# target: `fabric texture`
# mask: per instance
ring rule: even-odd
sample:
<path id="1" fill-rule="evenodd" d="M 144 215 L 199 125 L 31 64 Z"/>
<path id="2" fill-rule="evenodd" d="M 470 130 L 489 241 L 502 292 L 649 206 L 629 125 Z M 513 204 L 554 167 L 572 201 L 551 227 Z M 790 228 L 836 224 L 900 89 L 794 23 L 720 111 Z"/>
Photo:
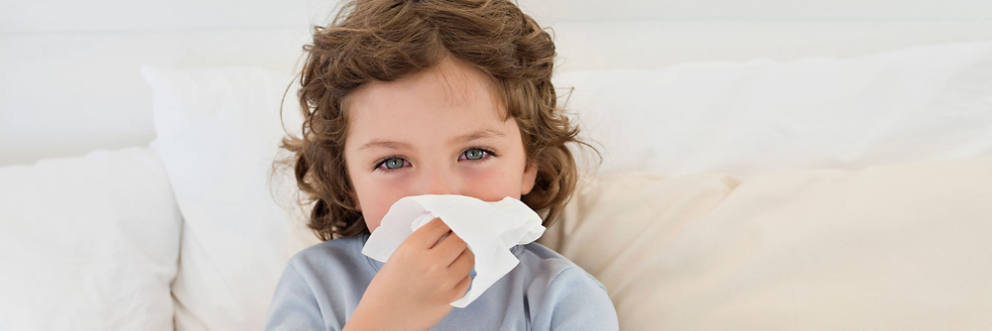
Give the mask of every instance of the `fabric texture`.
<path id="1" fill-rule="evenodd" d="M 170 293 L 170 284 L 176 276 L 181 224 L 182 219 L 173 197 L 165 169 L 154 153 L 146 148 L 133 147 L 115 150 L 99 150 L 77 157 L 46 159 L 31 165 L 1 167 L 0 172 L 0 293 L 0 330 L 145 330 L 160 331 L 173 330 L 173 305 Z"/>
<path id="2" fill-rule="evenodd" d="M 593 164 L 594 154 L 578 150 L 579 164 L 588 171 L 653 171 L 671 176 L 705 172 L 731 173 L 742 178 L 767 171 L 821 168 L 856 169 L 871 165 L 909 161 L 950 160 L 992 154 L 992 85 L 992 40 L 919 46 L 853 57 L 812 57 L 789 61 L 758 60 L 730 62 L 694 62 L 647 70 L 609 70 L 562 72 L 555 78 L 556 88 L 569 92 L 561 95 L 562 105 L 582 128 L 580 135 L 594 143 L 603 154 L 603 165 Z"/>
<path id="3" fill-rule="evenodd" d="M 992 156 L 960 160 L 886 164 L 855 170 L 826 169 L 770 172 L 742 180 L 723 174 L 666 177 L 642 172 L 606 175 L 584 181 L 561 222 L 550 227 L 541 241 L 579 264 L 603 282 L 616 306 L 622 330 L 839 330 L 862 329 L 889 330 L 988 330 L 992 325 L 988 313 L 992 308 L 992 259 L 988 259 L 988 236 L 992 231 Z"/>

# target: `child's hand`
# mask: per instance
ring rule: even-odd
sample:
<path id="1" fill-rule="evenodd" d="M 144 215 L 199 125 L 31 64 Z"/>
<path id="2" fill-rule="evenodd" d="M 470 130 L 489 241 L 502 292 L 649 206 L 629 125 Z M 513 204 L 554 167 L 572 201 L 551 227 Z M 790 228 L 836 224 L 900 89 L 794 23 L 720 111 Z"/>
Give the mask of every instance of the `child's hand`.
<path id="1" fill-rule="evenodd" d="M 452 307 L 449 303 L 465 295 L 471 281 L 470 272 L 474 267 L 474 256 L 463 240 L 456 235 L 440 219 L 436 218 L 417 230 L 404 240 L 373 279 L 359 303 L 348 324 L 354 327 L 360 324 L 365 328 L 370 326 L 375 329 L 390 330 L 425 330 L 435 325 L 448 314 Z"/>

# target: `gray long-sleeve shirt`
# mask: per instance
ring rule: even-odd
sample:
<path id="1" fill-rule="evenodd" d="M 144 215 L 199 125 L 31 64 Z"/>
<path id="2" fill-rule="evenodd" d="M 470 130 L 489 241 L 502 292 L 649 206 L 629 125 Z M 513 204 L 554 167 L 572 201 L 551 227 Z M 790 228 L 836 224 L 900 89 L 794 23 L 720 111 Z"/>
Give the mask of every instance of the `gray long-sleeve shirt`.
<path id="1" fill-rule="evenodd" d="M 602 283 L 565 257 L 542 245 L 535 243 L 514 246 L 511 251 L 521 262 L 468 306 L 464 308 L 453 308 L 432 330 L 618 330 L 616 311 Z M 361 250 L 368 238 L 368 233 L 324 242 L 305 249 L 291 258 L 275 290 L 265 330 L 341 330 L 356 307 L 369 284 L 383 264 L 362 254 Z"/>

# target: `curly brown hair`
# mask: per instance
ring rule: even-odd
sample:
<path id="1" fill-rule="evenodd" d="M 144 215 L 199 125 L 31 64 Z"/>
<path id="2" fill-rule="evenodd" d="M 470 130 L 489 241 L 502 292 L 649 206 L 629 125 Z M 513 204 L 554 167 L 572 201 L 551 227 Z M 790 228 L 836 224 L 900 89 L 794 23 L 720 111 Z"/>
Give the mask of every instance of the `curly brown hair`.
<path id="1" fill-rule="evenodd" d="M 361 213 L 356 207 L 356 197 L 346 168 L 344 149 L 348 128 L 348 114 L 341 101 L 351 92 L 369 81 L 393 81 L 434 66 L 445 56 L 453 56 L 478 68 L 494 81 L 507 111 L 503 119 L 514 118 L 519 126 L 528 161 L 538 166 L 534 188 L 520 199 L 543 216 L 543 226 L 549 226 L 557 220 L 575 188 L 578 174 L 575 159 L 565 143 L 577 143 L 596 149 L 577 138 L 578 130 L 557 105 L 557 96 L 551 80 L 556 49 L 550 35 L 512 2 L 505 0 L 356 0 L 345 4 L 328 27 L 315 26 L 312 43 L 303 47 L 307 57 L 300 75 L 299 101 L 304 118 L 301 137 L 285 136 L 280 147 L 291 152 L 297 185 L 307 196 L 305 204 L 312 205 L 307 226 L 324 241 L 369 232 Z"/>

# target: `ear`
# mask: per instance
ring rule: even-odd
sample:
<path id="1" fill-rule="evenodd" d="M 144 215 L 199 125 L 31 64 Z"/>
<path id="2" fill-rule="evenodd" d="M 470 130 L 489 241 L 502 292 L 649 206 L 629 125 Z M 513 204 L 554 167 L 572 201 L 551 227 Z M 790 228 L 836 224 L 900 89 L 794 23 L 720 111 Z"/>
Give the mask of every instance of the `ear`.
<path id="1" fill-rule="evenodd" d="M 526 165 L 522 178 L 521 192 L 521 196 L 528 194 L 533 188 L 535 184 L 538 166 L 536 163 L 531 162 Z"/>

